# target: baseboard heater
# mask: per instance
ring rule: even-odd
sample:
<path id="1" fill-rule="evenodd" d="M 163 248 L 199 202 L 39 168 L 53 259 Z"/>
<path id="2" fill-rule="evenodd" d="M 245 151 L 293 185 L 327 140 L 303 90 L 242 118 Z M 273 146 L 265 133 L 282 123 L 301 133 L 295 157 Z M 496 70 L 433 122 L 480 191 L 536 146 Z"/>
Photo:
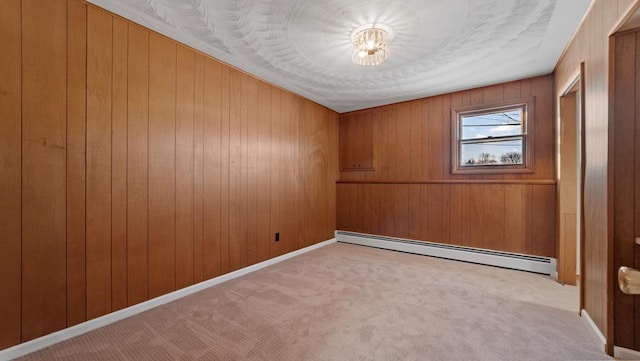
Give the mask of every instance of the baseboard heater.
<path id="1" fill-rule="evenodd" d="M 556 258 L 551 258 L 503 252 L 460 246 L 421 241 L 414 241 L 406 239 L 342 231 L 336 231 L 336 240 L 340 242 L 423 255 L 468 262 L 526 271 L 536 273 L 548 275 L 554 277 L 556 273 Z"/>

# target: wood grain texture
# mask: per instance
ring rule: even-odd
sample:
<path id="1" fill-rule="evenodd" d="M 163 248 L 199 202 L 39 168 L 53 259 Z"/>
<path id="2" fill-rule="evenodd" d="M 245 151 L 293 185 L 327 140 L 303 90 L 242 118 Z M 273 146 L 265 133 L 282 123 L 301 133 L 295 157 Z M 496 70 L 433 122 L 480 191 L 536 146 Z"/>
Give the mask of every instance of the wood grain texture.
<path id="1" fill-rule="evenodd" d="M 229 155 L 229 235 L 229 270 L 238 270 L 241 266 L 242 219 L 241 198 L 241 141 L 242 131 L 241 126 L 243 114 L 243 86 L 242 75 L 239 71 L 231 70 L 229 77 L 229 92 L 230 96 L 229 111 Z"/>
<path id="2" fill-rule="evenodd" d="M 239 108 L 239 135 L 238 139 L 239 157 L 239 183 L 238 208 L 242 216 L 238 216 L 237 222 L 239 239 L 238 243 L 239 259 L 238 267 L 241 268 L 248 265 L 248 253 L 246 252 L 248 245 L 248 229 L 246 219 L 248 215 L 248 200 L 249 196 L 248 191 L 248 187 L 249 183 L 247 175 L 249 154 L 248 149 L 248 104 L 245 100 L 248 94 L 249 84 L 249 78 L 247 74 L 242 73 L 239 77 L 239 88 L 241 96 L 241 102 Z"/>
<path id="3" fill-rule="evenodd" d="M 229 272 L 230 268 L 229 252 L 230 248 L 229 237 L 229 199 L 230 147 L 229 131 L 230 127 L 230 114 L 229 110 L 230 104 L 229 84 L 231 67 L 223 66 L 221 72 L 221 89 L 223 89 L 220 102 L 221 108 L 221 113 L 220 138 L 221 136 L 220 165 L 221 169 L 220 176 L 220 206 L 221 210 L 220 223 L 220 270 L 223 274 Z"/>
<path id="4" fill-rule="evenodd" d="M 431 184 L 423 186 L 423 190 L 425 190 L 428 195 L 427 199 L 428 199 L 427 203 L 423 203 L 421 206 L 425 207 L 427 213 L 426 240 L 431 240 L 434 242 L 438 242 L 445 243 L 443 239 L 443 205 L 445 201 L 443 198 L 443 186 L 438 184 Z"/>
<path id="5" fill-rule="evenodd" d="M 0 170 L 3 175 L 0 179 L 0 220 L 0 232 L 3 238 L 3 250 L 0 254 L 0 263 L 4 268 L 0 275 L 0 287 L 3 291 L 0 295 L 0 326 L 0 350 L 18 343 L 21 339 L 21 220 L 22 212 L 21 195 L 22 171 L 21 164 L 22 158 L 21 147 L 22 143 L 21 108 L 22 104 L 21 63 L 21 0 L 13 0 L 0 2 L 0 34 L 3 34 L 0 44 L 0 51 L 4 54 L 0 59 L 0 129 Z"/>
<path id="6" fill-rule="evenodd" d="M 67 229 L 67 326 L 73 326 L 86 320 L 86 250 L 85 246 L 86 210 L 85 192 L 86 188 L 86 104 L 87 34 L 86 30 L 87 10 L 85 5 L 75 1 L 68 1 L 67 6 L 67 110 L 67 205 L 66 209 Z"/>
<path id="7" fill-rule="evenodd" d="M 175 290 L 175 191 L 176 161 L 175 147 L 176 75 L 176 43 L 158 35 L 151 34 L 149 41 L 149 160 L 148 176 L 149 182 L 148 188 L 149 225 L 149 248 L 148 252 L 149 260 L 149 297 L 152 298 Z"/>
<path id="8" fill-rule="evenodd" d="M 203 172 L 205 181 L 204 186 L 204 211 L 203 215 L 204 223 L 203 254 L 204 259 L 203 264 L 204 279 L 209 279 L 219 275 L 221 271 L 220 266 L 221 253 L 220 224 L 221 215 L 220 202 L 221 197 L 220 190 L 221 164 L 220 152 L 221 144 L 221 74 L 222 64 L 207 58 L 204 65 L 204 110 L 203 127 L 204 135 Z"/>
<path id="9" fill-rule="evenodd" d="M 281 218 L 282 200 L 281 196 L 282 192 L 282 164 L 281 160 L 282 136 L 282 114 L 281 110 L 282 94 L 282 90 L 273 86 L 271 93 L 271 114 L 270 145 L 272 168 L 270 175 L 271 183 L 270 189 L 271 199 L 271 207 L 270 218 L 271 228 L 270 239 L 274 240 L 270 245 L 270 257 L 281 255 L 283 246 L 281 242 L 275 242 L 275 234 L 281 232 Z M 336 199 L 344 195 L 336 193 Z"/>
<path id="10" fill-rule="evenodd" d="M 98 10 L 90 8 L 87 14 L 87 190 L 87 226 L 86 230 L 87 278 L 87 318 L 91 319 L 109 313 L 112 306 L 112 266 L 111 211 L 112 201 L 111 197 L 112 191 L 112 110 L 113 38 L 112 17 Z"/>
<path id="11" fill-rule="evenodd" d="M 66 327 L 66 114 L 66 84 L 67 80 L 66 45 L 67 40 L 66 15 L 66 0 L 46 1 L 23 1 L 21 14 L 10 14 L 22 19 L 22 263 L 22 342 Z"/>
<path id="12" fill-rule="evenodd" d="M 248 265 L 257 263 L 257 208 L 257 158 L 257 114 L 258 92 L 258 80 L 249 76 L 247 79 L 247 92 L 245 98 L 247 105 L 247 131 L 245 140 L 246 144 L 247 157 L 245 174 L 247 179 L 246 188 L 247 195 L 246 200 L 246 211 L 245 220 L 247 227 L 246 252 L 247 256 L 246 263 Z"/>
<path id="13" fill-rule="evenodd" d="M 634 194 L 634 240 L 628 239 L 625 243 L 634 247 L 633 251 L 634 255 L 633 266 L 636 269 L 640 269 L 640 245 L 634 242 L 636 238 L 640 233 L 640 185 L 637 177 L 640 170 L 640 126 L 637 125 L 640 123 L 640 71 L 638 71 L 640 64 L 640 39 L 639 32 L 636 30 L 635 79 L 635 97 L 634 101 L 635 115 L 635 140 L 634 145 L 635 149 L 634 176 L 635 185 Z M 640 301 L 634 296 L 633 321 L 633 325 L 628 329 L 633 329 L 634 339 L 634 350 L 640 350 Z M 629 309 L 626 310 L 618 310 L 623 312 L 631 310 Z M 617 266 L 614 262 L 614 267 Z"/>
<path id="14" fill-rule="evenodd" d="M 556 235 L 556 193 L 553 187 L 538 185 L 533 185 L 533 195 L 532 226 L 534 230 L 533 237 L 533 254 L 540 255 L 548 255 L 551 257 L 556 257 L 556 245 L 555 241 Z M 553 239 L 553 243 L 548 241 Z"/>
<path id="15" fill-rule="evenodd" d="M 637 127 L 635 90 L 636 92 L 636 49 L 637 33 L 633 32 L 615 37 L 615 100 L 614 105 L 615 119 L 614 134 L 615 154 L 613 166 L 614 170 L 614 227 L 613 231 L 614 249 L 614 267 L 634 265 L 634 239 L 636 235 L 635 218 L 636 198 L 629 195 L 635 194 L 636 186 L 635 172 L 629 172 L 630 165 L 637 167 L 636 154 L 637 150 L 636 137 Z M 634 311 L 634 298 L 624 294 L 616 288 L 615 293 L 615 324 L 615 344 L 630 349 L 635 348 Z"/>
<path id="16" fill-rule="evenodd" d="M 348 113 L 340 114 L 340 160 L 344 162 L 360 156 L 357 151 L 372 138 L 375 169 L 358 172 L 351 169 L 340 173 L 338 189 L 343 195 L 337 199 L 338 226 L 349 226 L 348 230 L 410 238 L 414 239 L 547 256 L 555 256 L 556 237 L 553 231 L 557 220 L 552 207 L 555 200 L 547 191 L 555 189 L 554 128 L 553 113 L 553 76 L 538 77 Z M 519 100 L 523 96 L 534 96 L 535 109 L 530 112 L 530 141 L 534 143 L 533 173 L 524 174 L 494 175 L 480 174 L 458 175 L 451 174 L 451 107 L 456 106 L 481 105 L 506 100 Z M 376 201 L 360 198 L 363 190 L 371 184 L 380 184 L 384 190 Z M 365 117 L 371 125 L 372 135 L 353 128 L 352 124 Z M 406 185 L 416 185 L 420 188 L 410 187 L 412 195 L 417 195 L 416 189 L 420 189 L 420 194 L 405 202 Z M 363 223 L 353 216 L 354 212 L 365 219 L 375 219 L 381 227 L 375 227 L 376 222 Z M 533 233 L 534 227 L 542 227 L 540 232 Z M 526 196 L 539 186 L 541 190 Z M 349 221 L 340 218 L 344 216 L 350 215 Z M 356 193 L 349 195 L 347 188 Z M 530 189 L 524 185 L 536 185 Z"/>
<path id="17" fill-rule="evenodd" d="M 576 253 L 577 245 L 578 183 L 578 167 L 577 100 L 577 92 L 572 92 L 560 98 L 560 114 L 559 179 L 557 188 L 558 194 L 558 215 L 559 219 L 558 242 L 558 281 L 570 285 L 576 285 Z"/>
<path id="18" fill-rule="evenodd" d="M 128 57 L 128 99 L 127 181 L 127 257 L 128 305 L 136 304 L 148 299 L 148 171 L 149 103 L 149 33 L 141 28 L 130 24 L 129 28 Z"/>
<path id="19" fill-rule="evenodd" d="M 584 307 L 607 339 L 607 351 L 613 353 L 614 336 L 613 321 L 613 292 L 615 288 L 613 284 L 613 239 L 613 225 L 608 224 L 608 219 L 613 219 L 609 213 L 613 195 L 609 175 L 609 171 L 613 164 L 613 144 L 611 130 L 607 131 L 609 123 L 608 75 L 609 73 L 608 32 L 626 10 L 629 0 L 608 1 L 604 0 L 596 0 L 555 67 L 555 92 L 559 94 L 583 61 L 585 66 L 584 87 L 585 105 L 585 141 L 584 212 L 585 216 L 584 229 L 584 273 L 580 275 L 584 290 Z"/>
<path id="20" fill-rule="evenodd" d="M 273 241 L 273 235 L 271 229 L 271 179 L 270 170 L 273 166 L 271 158 L 271 145 L 269 141 L 271 133 L 271 123 L 272 103 L 271 98 L 272 86 L 261 81 L 258 85 L 257 130 L 257 161 L 256 178 L 258 182 L 257 189 L 256 211 L 257 213 L 257 246 L 256 254 L 258 262 L 266 260 L 270 258 L 270 246 Z M 323 184 L 322 176 L 326 170 L 322 169 L 319 181 Z M 319 225 L 322 230 L 322 223 L 316 221 L 311 225 Z M 228 189 L 228 180 L 222 193 L 226 195 L 226 189 Z M 228 150 L 226 156 L 228 159 Z"/>
<path id="21" fill-rule="evenodd" d="M 418 100 L 410 102 L 410 139 L 409 143 L 410 145 L 410 180 L 418 180 L 422 179 L 422 173 L 424 162 L 422 151 L 421 152 L 423 142 L 422 133 L 423 122 L 426 122 L 423 118 L 423 101 Z"/>
<path id="22" fill-rule="evenodd" d="M 127 307 L 127 213 L 127 117 L 128 41 L 128 24 L 120 19 L 113 19 L 113 39 L 112 104 L 111 175 L 111 229 L 112 309 L 114 311 Z"/>
<path id="23" fill-rule="evenodd" d="M 203 250 L 204 224 L 204 169 L 203 167 L 204 153 L 204 65 L 205 57 L 196 53 L 194 64 L 194 81 L 195 85 L 194 104 L 194 183 L 193 187 L 194 195 L 194 239 L 193 252 L 194 282 L 204 281 Z"/>
<path id="24" fill-rule="evenodd" d="M 374 234 L 425 241 L 550 257 L 555 257 L 555 217 L 545 216 L 555 212 L 555 185 L 547 185 L 475 184 L 471 185 L 451 184 L 408 184 L 404 185 L 355 183 L 338 183 L 337 188 L 337 229 L 370 234 Z M 529 244 L 525 246 L 523 240 L 526 235 Z M 370 222 L 362 221 L 371 218 Z M 525 235 L 525 227 L 529 233 Z"/>
<path id="25" fill-rule="evenodd" d="M 339 138 L 340 140 L 340 168 L 345 171 L 353 171 L 372 170 L 374 167 L 374 148 L 372 112 L 359 112 L 354 114 L 341 117 Z"/>
<path id="26" fill-rule="evenodd" d="M 522 239 L 524 223 L 523 216 L 523 188 L 526 186 L 518 185 L 508 185 L 504 187 L 504 195 L 505 199 L 504 206 L 504 214 L 505 230 L 504 228 L 505 249 L 511 252 L 518 253 L 525 253 L 522 246 Z"/>
<path id="27" fill-rule="evenodd" d="M 297 248 L 300 225 L 299 219 L 301 215 L 298 211 L 299 207 L 298 199 L 300 190 L 298 174 L 298 167 L 297 157 L 299 156 L 298 149 L 299 144 L 297 135 L 299 123 L 298 120 L 299 113 L 297 97 L 293 94 L 289 93 L 283 93 L 282 99 L 282 115 L 288 120 L 283 123 L 283 133 L 284 145 L 281 149 L 281 160 L 283 163 L 283 173 L 282 180 L 283 192 L 280 194 L 283 200 L 281 211 L 281 221 L 282 229 L 280 242 L 282 242 L 285 252 L 289 252 Z"/>
<path id="28" fill-rule="evenodd" d="M 353 158 L 364 158 L 357 152 L 364 148 L 371 148 L 375 169 L 355 173 L 353 169 L 340 173 L 340 181 L 411 181 L 415 182 L 439 180 L 542 180 L 553 181 L 555 172 L 554 145 L 553 75 L 539 77 L 474 89 L 347 113 L 340 114 L 340 158 L 342 163 L 356 163 Z M 451 174 L 451 106 L 461 106 L 489 104 L 504 100 L 520 101 L 522 96 L 533 96 L 535 104 L 529 126 L 529 139 L 534 144 L 533 174 L 489 175 L 479 174 L 465 175 Z M 370 126 L 371 132 L 356 128 L 355 124 L 364 121 Z M 369 144 L 373 138 L 373 144 Z"/>
<path id="29" fill-rule="evenodd" d="M 10 0 L 0 4 L 3 36 L 0 46 L 10 56 L 1 58 L 0 100 L 2 116 L 0 140 L 3 177 L 0 182 L 2 230 L 7 237 L 0 285 L 6 289 L 0 296 L 0 348 L 8 347 L 201 281 L 333 237 L 336 221 L 336 182 L 338 175 L 338 114 L 312 102 L 261 81 L 101 9 L 77 0 L 27 1 Z M 381 192 L 372 184 L 359 193 L 359 208 Z M 370 227 L 370 220 L 360 216 L 360 227 Z M 281 242 L 274 242 L 274 233 L 281 232 Z"/>
<path id="30" fill-rule="evenodd" d="M 177 66 L 176 91 L 176 182 L 175 186 L 176 196 L 176 289 L 184 288 L 194 283 L 194 133 L 195 81 L 195 52 L 182 46 L 178 46 L 176 58 Z"/>
<path id="31" fill-rule="evenodd" d="M 504 232 L 506 224 L 505 221 L 505 210 L 506 206 L 505 191 L 505 187 L 498 185 L 483 185 L 483 238 L 484 248 L 493 249 L 507 249 L 505 243 Z M 549 240 L 553 240 L 553 237 L 541 239 L 541 243 L 549 243 Z"/>

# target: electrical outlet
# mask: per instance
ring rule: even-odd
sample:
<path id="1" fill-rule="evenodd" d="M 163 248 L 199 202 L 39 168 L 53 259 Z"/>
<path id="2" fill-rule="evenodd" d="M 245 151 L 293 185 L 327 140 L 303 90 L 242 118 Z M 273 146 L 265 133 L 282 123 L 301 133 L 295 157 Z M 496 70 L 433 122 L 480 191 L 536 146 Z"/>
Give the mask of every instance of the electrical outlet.
<path id="1" fill-rule="evenodd" d="M 277 232 L 275 234 L 275 242 L 279 242 L 280 238 L 280 234 L 281 233 Z"/>

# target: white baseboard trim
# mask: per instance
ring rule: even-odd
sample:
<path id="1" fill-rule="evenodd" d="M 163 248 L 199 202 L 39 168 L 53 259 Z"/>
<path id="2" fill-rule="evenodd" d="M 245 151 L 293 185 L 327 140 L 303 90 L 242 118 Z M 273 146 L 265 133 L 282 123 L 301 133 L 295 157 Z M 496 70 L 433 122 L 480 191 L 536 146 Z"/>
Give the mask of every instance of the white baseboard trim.
<path id="1" fill-rule="evenodd" d="M 336 231 L 336 241 L 341 242 L 411 253 L 468 262 L 526 271 L 553 276 L 556 271 L 556 259 L 552 258 L 502 252 L 462 246 L 458 246 L 422 241 L 415 241 L 407 239 L 373 235 L 342 231 Z"/>
<path id="2" fill-rule="evenodd" d="M 602 345 L 603 349 L 603 351 L 606 345 L 606 338 L 602 333 L 585 309 L 582 309 L 580 313 L 580 316 L 581 314 L 583 320 L 585 320 L 589 327 L 593 330 L 594 334 L 599 340 Z"/>
<path id="3" fill-rule="evenodd" d="M 63 341 L 80 335 L 162 305 L 225 282 L 245 275 L 250 273 L 322 247 L 335 243 L 335 238 L 291 252 L 253 265 L 199 283 L 123 309 L 41 337 L 0 351 L 0 361 L 6 361 L 14 359 L 42 349 Z"/>
<path id="4" fill-rule="evenodd" d="M 618 360 L 640 360 L 640 352 L 638 351 L 625 348 L 624 347 L 614 346 L 614 357 Z"/>

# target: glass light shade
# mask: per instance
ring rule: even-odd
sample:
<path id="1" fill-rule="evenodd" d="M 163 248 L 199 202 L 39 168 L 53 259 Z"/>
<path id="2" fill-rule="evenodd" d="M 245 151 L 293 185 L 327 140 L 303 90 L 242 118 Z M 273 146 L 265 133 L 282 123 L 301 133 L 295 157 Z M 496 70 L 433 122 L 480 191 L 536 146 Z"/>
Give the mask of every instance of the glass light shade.
<path id="1" fill-rule="evenodd" d="M 389 58 L 389 42 L 390 38 L 388 32 L 379 28 L 368 28 L 357 32 L 353 35 L 351 40 L 353 45 L 352 60 L 356 65 L 363 66 L 375 66 L 383 63 Z"/>

